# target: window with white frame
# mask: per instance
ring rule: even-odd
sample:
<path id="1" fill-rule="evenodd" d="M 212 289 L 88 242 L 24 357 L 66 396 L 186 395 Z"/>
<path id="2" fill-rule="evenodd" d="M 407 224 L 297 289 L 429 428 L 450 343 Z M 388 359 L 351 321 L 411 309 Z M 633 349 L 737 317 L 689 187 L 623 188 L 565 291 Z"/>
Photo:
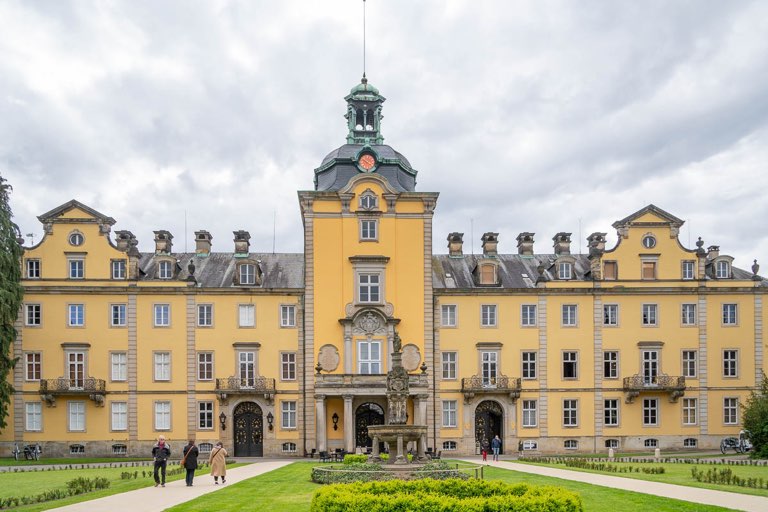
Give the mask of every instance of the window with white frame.
<path id="1" fill-rule="evenodd" d="M 68 274 L 70 279 L 84 279 L 84 260 L 79 258 L 77 259 L 68 259 L 68 266 L 69 272 Z"/>
<path id="2" fill-rule="evenodd" d="M 725 261 L 718 261 L 716 264 L 716 279 L 726 279 L 730 277 L 730 266 L 729 262 Z"/>
<path id="3" fill-rule="evenodd" d="M 681 324 L 684 326 L 693 326 L 697 325 L 696 316 L 696 304 L 681 304 Z"/>
<path id="4" fill-rule="evenodd" d="M 360 239 L 364 241 L 373 241 L 377 240 L 377 219 L 360 219 Z"/>
<path id="5" fill-rule="evenodd" d="M 697 448 L 698 444 L 697 439 L 693 438 L 685 438 L 684 441 L 683 446 L 686 448 Z"/>
<path id="6" fill-rule="evenodd" d="M 112 446 L 112 454 L 115 455 L 127 455 L 127 445 L 123 444 L 115 444 L 113 445 Z"/>
<path id="7" fill-rule="evenodd" d="M 198 352 L 197 357 L 198 368 L 197 377 L 198 381 L 213 381 L 214 359 L 214 352 Z"/>
<path id="8" fill-rule="evenodd" d="M 521 325 L 525 327 L 531 327 L 537 325 L 537 309 L 536 305 L 527 304 L 523 304 L 521 307 Z"/>
<path id="9" fill-rule="evenodd" d="M 126 270 L 126 261 L 123 259 L 117 259 L 115 260 L 111 260 L 111 271 L 112 279 L 117 280 L 122 280 L 126 279 L 127 275 Z"/>
<path id="10" fill-rule="evenodd" d="M 722 325 L 737 325 L 737 304 L 722 304 Z"/>
<path id="11" fill-rule="evenodd" d="M 644 398 L 643 401 L 643 426 L 654 426 L 658 425 L 658 405 L 658 399 L 654 398 Z"/>
<path id="12" fill-rule="evenodd" d="M 286 328 L 292 327 L 296 327 L 296 306 L 291 304 L 287 305 L 280 305 L 280 326 Z"/>
<path id="13" fill-rule="evenodd" d="M 25 402 L 25 431 L 42 431 L 42 406 L 41 402 Z"/>
<path id="14" fill-rule="evenodd" d="M 376 208 L 378 203 L 378 197 L 371 191 L 366 191 L 360 196 L 359 203 L 360 208 L 366 210 L 371 210 Z"/>
<path id="15" fill-rule="evenodd" d="M 85 431 L 85 403 L 78 401 L 70 401 L 68 404 L 68 431 Z"/>
<path id="16" fill-rule="evenodd" d="M 286 381 L 292 381 L 296 380 L 296 353 L 290 352 L 281 353 L 281 380 Z"/>
<path id="17" fill-rule="evenodd" d="M 490 388 L 492 387 L 496 387 L 498 374 L 498 352 L 494 351 L 480 351 L 481 361 L 481 366 L 482 386 Z"/>
<path id="18" fill-rule="evenodd" d="M 578 400 L 574 399 L 564 399 L 563 402 L 563 427 L 574 427 L 578 426 Z"/>
<path id="19" fill-rule="evenodd" d="M 695 276 L 695 262 L 693 261 L 687 260 L 682 262 L 682 266 L 681 271 L 683 280 L 693 280 Z"/>
<path id="20" fill-rule="evenodd" d="M 113 327 L 126 327 L 127 311 L 127 304 L 110 304 L 110 325 Z"/>
<path id="21" fill-rule="evenodd" d="M 154 403 L 155 426 L 155 430 L 170 430 L 171 426 L 171 401 L 158 401 Z"/>
<path id="22" fill-rule="evenodd" d="M 441 305 L 441 327 L 456 327 L 457 323 L 456 313 L 457 311 L 457 306 L 453 304 L 448 304 L 444 305 Z"/>
<path id="23" fill-rule="evenodd" d="M 378 303 L 381 301 L 380 290 L 380 274 L 376 273 L 358 273 L 358 298 L 360 303 Z"/>
<path id="24" fill-rule="evenodd" d="M 442 449 L 445 451 L 453 451 L 457 450 L 457 446 L 458 446 L 456 441 L 444 441 L 442 444 Z"/>
<path id="25" fill-rule="evenodd" d="M 209 327 L 213 326 L 213 304 L 198 304 L 197 309 L 197 327 Z"/>
<path id="26" fill-rule="evenodd" d="M 560 262 L 558 266 L 558 278 L 562 280 L 568 280 L 572 278 L 572 264 L 569 262 Z"/>
<path id="27" fill-rule="evenodd" d="M 297 426 L 297 405 L 296 401 L 282 401 L 281 404 L 281 427 L 284 429 L 295 429 Z"/>
<path id="28" fill-rule="evenodd" d="M 208 442 L 203 442 L 198 445 L 200 454 L 209 454 L 212 452 L 213 448 L 213 444 Z"/>
<path id="29" fill-rule="evenodd" d="M 657 326 L 658 314 L 658 304 L 642 304 L 642 326 Z"/>
<path id="30" fill-rule="evenodd" d="M 603 378 L 610 379 L 617 379 L 619 376 L 619 355 L 617 351 L 603 351 Z"/>
<path id="31" fill-rule="evenodd" d="M 605 448 L 611 448 L 616 449 L 619 447 L 619 443 L 618 439 L 606 439 L 604 445 L 605 443 Z"/>
<path id="32" fill-rule="evenodd" d="M 41 276 L 41 265 L 39 259 L 26 259 L 26 279 L 39 279 Z"/>
<path id="33" fill-rule="evenodd" d="M 573 439 L 569 439 L 564 441 L 564 449 L 569 450 L 574 450 L 578 449 L 578 440 Z"/>
<path id="34" fill-rule="evenodd" d="M 281 444 L 281 449 L 283 453 L 296 453 L 297 449 L 297 447 L 296 443 L 292 442 L 286 442 Z"/>
<path id="35" fill-rule="evenodd" d="M 41 304 L 25 304 L 25 326 L 40 326 L 42 317 L 42 308 Z"/>
<path id="36" fill-rule="evenodd" d="M 112 352 L 110 355 L 111 381 L 127 381 L 127 352 Z"/>
<path id="37" fill-rule="evenodd" d="M 537 369 L 536 365 L 537 361 L 537 352 L 533 351 L 525 351 L 521 353 L 522 367 L 522 379 L 537 379 Z"/>
<path id="38" fill-rule="evenodd" d="M 497 324 L 497 305 L 481 305 L 481 327 L 495 327 Z"/>
<path id="39" fill-rule="evenodd" d="M 111 402 L 111 430 L 116 431 L 123 431 L 127 430 L 128 426 L 127 418 L 128 406 L 127 402 L 122 401 L 118 402 Z"/>
<path id="40" fill-rule="evenodd" d="M 198 403 L 198 428 L 202 430 L 212 430 L 214 427 L 214 405 L 213 401 L 202 401 Z"/>
<path id="41" fill-rule="evenodd" d="M 155 304 L 154 307 L 154 315 L 153 315 L 155 327 L 166 327 L 170 326 L 170 304 Z"/>
<path id="42" fill-rule="evenodd" d="M 603 326 L 618 326 L 618 318 L 619 306 L 616 304 L 605 304 L 603 307 Z"/>
<path id="43" fill-rule="evenodd" d="M 442 380 L 455 380 L 457 377 L 457 352 L 441 352 L 442 374 Z"/>
<path id="44" fill-rule="evenodd" d="M 697 425 L 697 398 L 683 398 L 682 403 L 682 421 L 684 425 Z"/>
<path id="45" fill-rule="evenodd" d="M 358 369 L 360 374 L 381 374 L 381 345 L 380 341 L 358 341 L 358 361 L 359 367 Z"/>
<path id="46" fill-rule="evenodd" d="M 84 304 L 68 304 L 68 326 L 73 327 L 84 327 Z"/>
<path id="47" fill-rule="evenodd" d="M 738 377 L 738 350 L 730 349 L 723 351 L 723 377 Z"/>
<path id="48" fill-rule="evenodd" d="M 25 355 L 25 380 L 30 381 L 39 381 L 41 378 L 42 354 L 39 352 L 27 352 Z"/>
<path id="49" fill-rule="evenodd" d="M 171 377 L 171 356 L 170 352 L 154 352 L 154 381 L 170 381 Z"/>
<path id="50" fill-rule="evenodd" d="M 165 260 L 158 262 L 158 273 L 157 275 L 159 279 L 171 279 L 173 276 L 172 262 Z"/>
<path id="51" fill-rule="evenodd" d="M 255 304 L 240 304 L 238 310 L 238 323 L 239 327 L 255 327 Z"/>
<path id="52" fill-rule="evenodd" d="M 649 438 L 644 440 L 644 446 L 647 448 L 654 448 L 658 447 L 658 440 L 653 438 Z"/>
<path id="53" fill-rule="evenodd" d="M 574 351 L 562 351 L 562 357 L 563 379 L 578 379 L 578 352 Z"/>
<path id="54" fill-rule="evenodd" d="M 537 426 L 537 400 L 522 400 L 522 426 L 531 428 Z"/>
<path id="55" fill-rule="evenodd" d="M 562 326 L 577 326 L 577 305 L 571 304 L 563 304 L 562 307 L 562 313 L 561 318 Z"/>
<path id="56" fill-rule="evenodd" d="M 442 400 L 443 421 L 442 426 L 445 427 L 457 427 L 457 400 Z"/>
<path id="57" fill-rule="evenodd" d="M 738 424 L 738 398 L 732 397 L 726 397 L 723 401 L 723 423 L 727 425 L 734 425 Z"/>
<path id="58" fill-rule="evenodd" d="M 84 455 L 85 453 L 85 446 L 81 444 L 73 444 L 69 446 L 69 451 L 70 455 Z"/>
<path id="59" fill-rule="evenodd" d="M 604 399 L 604 426 L 619 426 L 619 399 Z"/>
<path id="60" fill-rule="evenodd" d="M 682 366 L 683 364 L 682 372 L 684 377 L 689 378 L 697 378 L 697 350 L 682 350 Z"/>
<path id="61" fill-rule="evenodd" d="M 238 266 L 239 278 L 239 284 L 244 285 L 255 285 L 256 281 L 256 265 L 251 263 L 243 263 Z"/>
<path id="62" fill-rule="evenodd" d="M 255 386 L 256 380 L 256 351 L 240 351 L 238 354 L 238 367 L 241 387 L 252 388 Z"/>

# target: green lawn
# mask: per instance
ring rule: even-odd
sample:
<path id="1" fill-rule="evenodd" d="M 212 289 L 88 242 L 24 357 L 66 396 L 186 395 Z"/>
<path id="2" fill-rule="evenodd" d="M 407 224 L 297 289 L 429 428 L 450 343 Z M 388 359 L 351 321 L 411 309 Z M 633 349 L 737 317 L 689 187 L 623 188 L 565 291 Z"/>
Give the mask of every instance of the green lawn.
<path id="1" fill-rule="evenodd" d="M 212 510 L 219 512 L 254 510 L 276 510 L 282 512 L 308 512 L 313 492 L 321 486 L 310 481 L 310 468 L 317 464 L 309 462 L 298 462 L 288 466 L 224 488 L 218 491 L 169 509 L 165 512 L 208 512 Z M 723 508 L 702 505 L 564 480 L 543 477 L 490 467 L 485 468 L 485 478 L 512 483 L 524 482 L 539 485 L 553 485 L 575 491 L 581 495 L 587 512 L 614 512 L 621 510 L 665 512 L 712 512 L 728 510 Z"/>
<path id="2" fill-rule="evenodd" d="M 82 464 L 97 463 L 126 463 L 148 461 L 148 458 L 85 458 L 43 458 L 40 460 L 22 460 L 16 461 L 13 457 L 7 458 L 0 458 L 0 466 L 23 466 L 46 465 L 67 465 L 78 466 Z"/>

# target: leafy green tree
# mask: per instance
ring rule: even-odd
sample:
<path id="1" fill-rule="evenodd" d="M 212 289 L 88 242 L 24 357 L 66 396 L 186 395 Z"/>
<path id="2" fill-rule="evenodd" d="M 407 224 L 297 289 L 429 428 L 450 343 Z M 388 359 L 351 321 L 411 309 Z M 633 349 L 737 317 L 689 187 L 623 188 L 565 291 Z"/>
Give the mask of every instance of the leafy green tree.
<path id="1" fill-rule="evenodd" d="M 743 409 L 743 422 L 744 428 L 750 432 L 750 438 L 753 445 L 753 451 L 752 456 L 758 458 L 768 458 L 768 378 L 764 372 L 762 381 L 757 391 L 752 391 Z"/>
<path id="2" fill-rule="evenodd" d="M 23 289 L 20 284 L 21 276 L 21 261 L 22 249 L 17 240 L 20 233 L 18 228 L 12 220 L 12 212 L 9 202 L 9 194 L 12 189 L 0 175 L 0 430 L 5 428 L 12 396 L 14 390 L 9 380 L 9 376 L 16 363 L 16 359 L 11 357 L 12 351 L 12 344 L 16 337 L 16 331 L 14 324 L 17 318 L 23 295 Z"/>

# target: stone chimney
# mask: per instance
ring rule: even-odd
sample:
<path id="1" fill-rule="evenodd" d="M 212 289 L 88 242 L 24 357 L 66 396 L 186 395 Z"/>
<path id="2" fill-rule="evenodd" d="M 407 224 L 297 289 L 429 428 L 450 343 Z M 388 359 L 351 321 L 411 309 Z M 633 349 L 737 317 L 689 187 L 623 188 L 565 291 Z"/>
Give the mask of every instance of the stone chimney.
<path id="1" fill-rule="evenodd" d="M 570 254 L 571 234 L 573 233 L 559 232 L 553 237 L 554 245 L 554 252 L 557 256 L 565 254 Z"/>
<path id="2" fill-rule="evenodd" d="M 248 231 L 239 230 L 233 232 L 234 236 L 235 250 L 235 254 L 240 255 L 249 255 L 250 242 L 249 241 L 251 237 Z"/>
<path id="3" fill-rule="evenodd" d="M 534 254 L 533 246 L 534 242 L 534 237 L 535 233 L 525 232 L 521 232 L 516 239 L 517 241 L 518 255 L 533 256 Z"/>
<path id="4" fill-rule="evenodd" d="M 158 254 L 172 254 L 172 243 L 173 235 L 169 231 L 165 230 L 159 230 L 154 232 L 155 236 L 154 242 L 155 240 L 156 252 Z"/>
<path id="5" fill-rule="evenodd" d="M 131 245 L 130 243 L 132 240 L 136 240 L 135 236 L 132 232 L 125 230 L 115 231 L 116 237 L 116 245 L 117 249 L 123 252 L 127 252 Z"/>
<path id="6" fill-rule="evenodd" d="M 137 280 L 139 277 L 139 265 L 140 253 L 138 250 L 138 241 L 133 233 L 129 231 L 122 230 L 116 232 L 116 243 L 118 250 L 126 252 L 128 257 L 127 276 L 129 280 Z"/>
<path id="7" fill-rule="evenodd" d="M 204 230 L 200 230 L 195 232 L 196 251 L 196 255 L 201 257 L 205 257 L 209 255 L 211 251 L 212 243 L 212 236 L 209 232 Z"/>
<path id="8" fill-rule="evenodd" d="M 606 240 L 607 233 L 594 232 L 587 237 L 589 252 L 589 258 L 598 257 L 603 254 L 605 250 Z"/>
<path id="9" fill-rule="evenodd" d="M 486 232 L 481 236 L 482 243 L 483 255 L 486 257 L 496 257 L 498 253 L 497 254 L 498 238 L 498 233 Z"/>
<path id="10" fill-rule="evenodd" d="M 448 243 L 449 257 L 459 257 L 463 256 L 463 233 L 453 232 L 447 236 Z"/>
<path id="11" fill-rule="evenodd" d="M 707 257 L 709 260 L 713 260 L 719 256 L 719 251 L 720 247 L 715 245 L 712 245 L 707 248 Z"/>

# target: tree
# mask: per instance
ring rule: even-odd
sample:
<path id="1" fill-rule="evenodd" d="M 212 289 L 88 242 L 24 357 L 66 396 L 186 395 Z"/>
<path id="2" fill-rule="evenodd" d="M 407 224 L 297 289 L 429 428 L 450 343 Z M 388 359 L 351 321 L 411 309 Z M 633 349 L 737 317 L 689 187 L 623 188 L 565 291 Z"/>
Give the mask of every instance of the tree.
<path id="1" fill-rule="evenodd" d="M 750 439 L 753 445 L 753 457 L 762 458 L 768 458 L 768 378 L 764 372 L 762 381 L 757 391 L 752 391 L 743 409 L 743 422 L 744 428 L 750 432 Z"/>
<path id="2" fill-rule="evenodd" d="M 12 220 L 12 212 L 9 202 L 9 194 L 12 189 L 0 175 L 0 430 L 5 428 L 14 389 L 9 379 L 9 375 L 16 363 L 17 359 L 12 357 L 12 346 L 17 334 L 14 325 L 17 319 L 23 296 L 23 289 L 20 284 L 21 276 L 21 261 L 22 249 L 18 241 L 19 229 Z"/>

